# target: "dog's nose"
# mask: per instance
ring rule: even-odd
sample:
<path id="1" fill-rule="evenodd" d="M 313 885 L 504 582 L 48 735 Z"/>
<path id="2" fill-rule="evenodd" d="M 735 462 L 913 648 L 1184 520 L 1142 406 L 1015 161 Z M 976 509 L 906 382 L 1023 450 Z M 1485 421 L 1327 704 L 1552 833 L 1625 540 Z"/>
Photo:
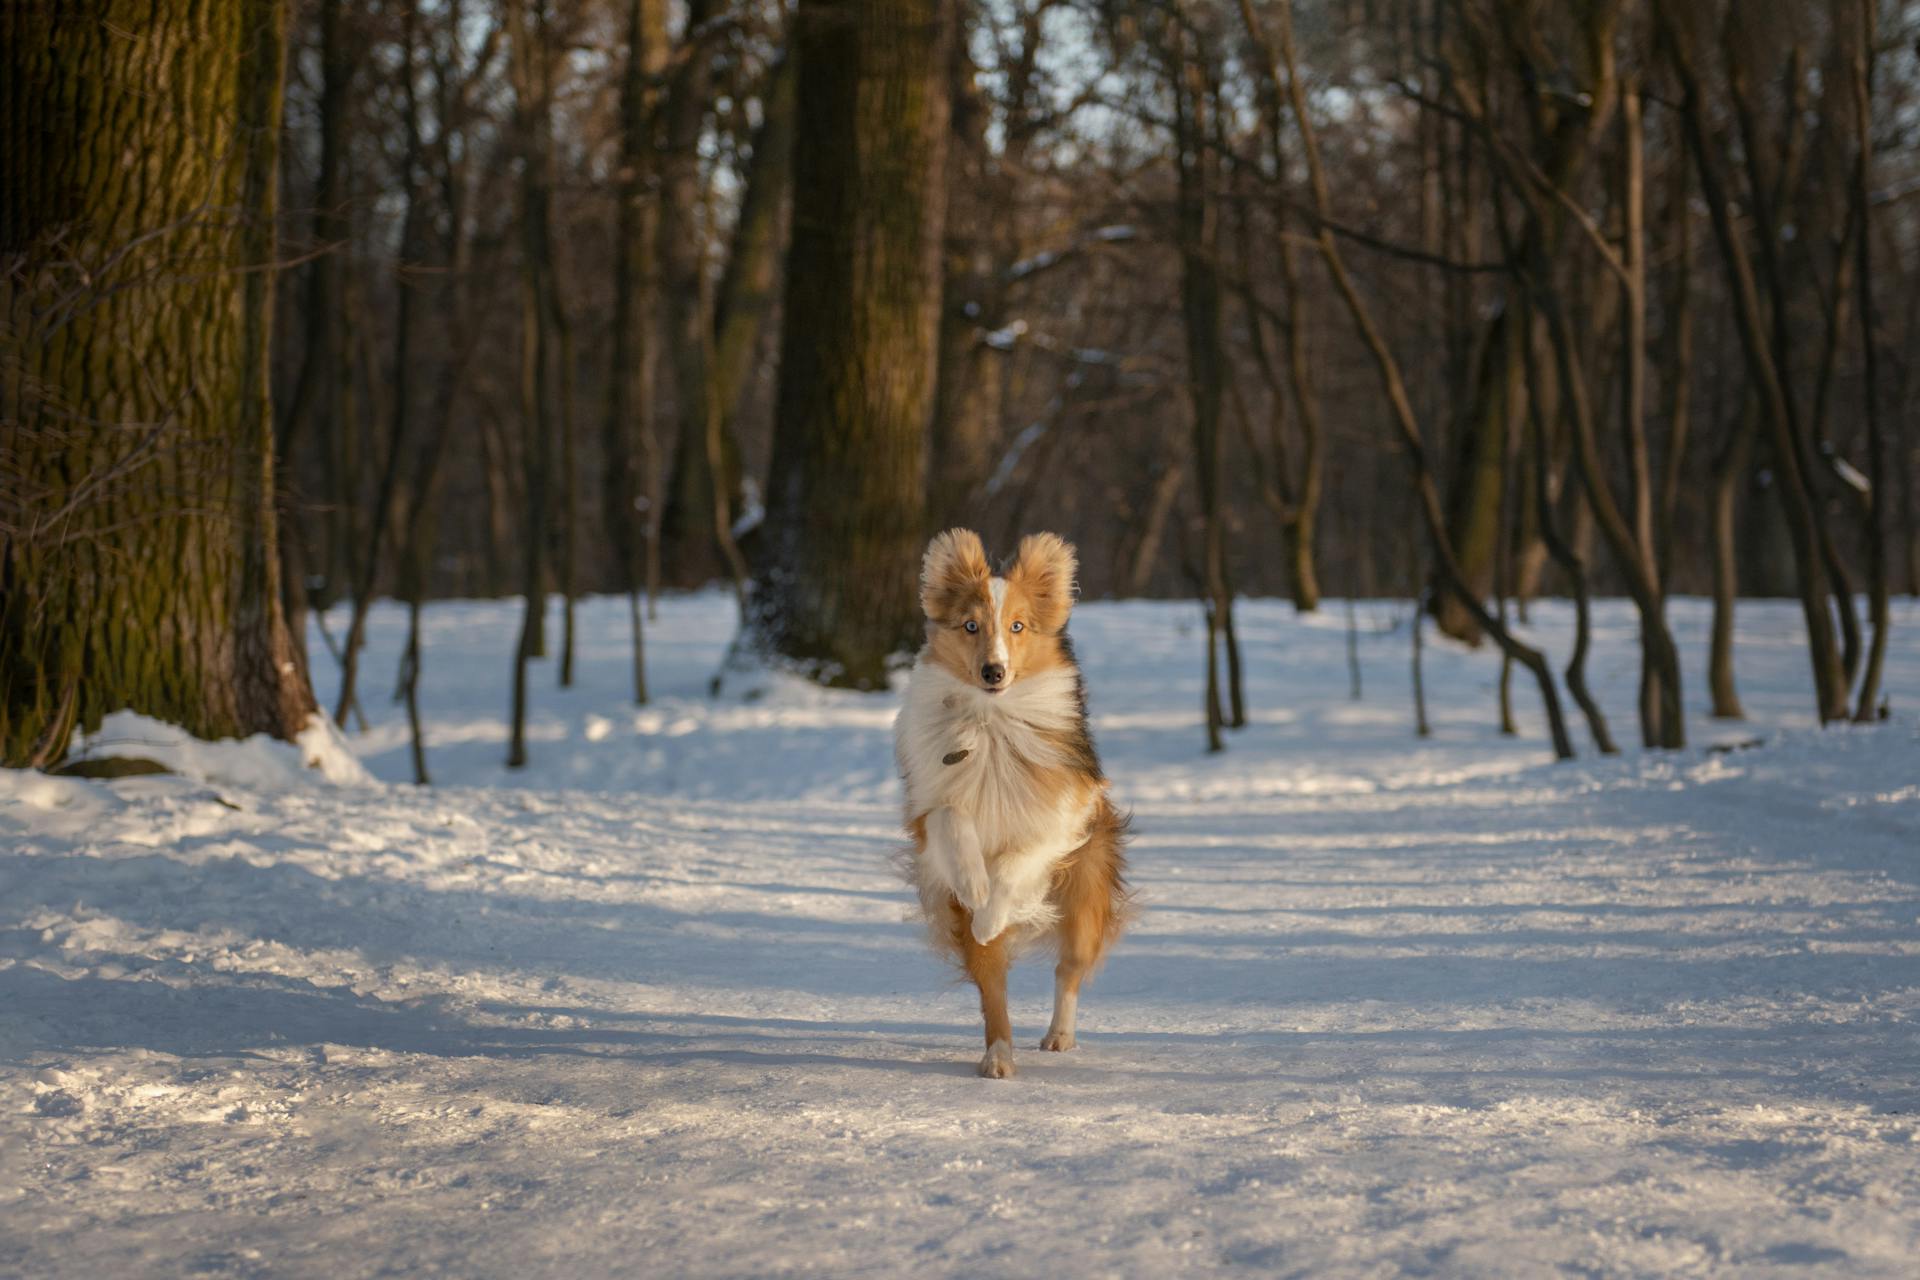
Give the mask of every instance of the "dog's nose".
<path id="1" fill-rule="evenodd" d="M 989 686 L 998 686 L 1005 677 L 1005 666 L 995 663 L 989 663 L 982 666 L 981 671 L 981 677 L 984 683 Z"/>

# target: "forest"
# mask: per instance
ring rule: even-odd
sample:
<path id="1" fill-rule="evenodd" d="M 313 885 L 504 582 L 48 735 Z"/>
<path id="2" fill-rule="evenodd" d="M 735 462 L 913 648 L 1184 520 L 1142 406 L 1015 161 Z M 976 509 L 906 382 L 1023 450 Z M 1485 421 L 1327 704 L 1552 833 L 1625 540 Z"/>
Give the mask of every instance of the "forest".
<path id="1" fill-rule="evenodd" d="M 1920 1232 L 1920 0 L 0 0 L 0 1277 L 576 1277 L 1823 1276 L 1911 1278 Z"/>
<path id="2" fill-rule="evenodd" d="M 517 763 L 533 683 L 574 679 L 574 601 L 605 592 L 629 599 L 633 699 L 647 701 L 646 630 L 662 593 L 724 583 L 739 605 L 735 660 L 769 659 L 829 685 L 876 689 L 918 641 L 917 559 L 931 531 L 966 524 L 999 549 L 1042 527 L 1079 544 L 1083 597 L 1188 597 L 1202 610 L 1206 693 L 1195 715 L 1216 750 L 1246 718 L 1236 599 L 1404 598 L 1448 638 L 1499 651 L 1501 717 L 1537 695 L 1555 754 L 1686 744 L 1682 664 L 1664 609 L 1673 594 L 1712 597 L 1707 690 L 1714 716 L 1740 717 L 1735 618 L 1742 597 L 1799 601 L 1810 702 L 1822 722 L 1883 716 L 1891 595 L 1920 592 L 1920 443 L 1911 384 L 1920 338 L 1920 6 L 1876 0 L 884 0 L 400 0 L 192 3 L 167 16 L 99 0 L 74 9 L 15 4 L 0 19 L 1 252 L 0 753 L 7 765 L 55 765 L 74 733 L 129 705 L 207 736 L 295 732 L 316 709 L 345 725 L 391 686 L 410 704 L 425 667 L 419 614 L 441 598 L 521 596 L 524 619 L 499 645 Z M 1588 688 L 1588 601 L 1623 595 L 1638 617 L 1637 705 L 1603 707 Z M 361 670 L 368 607 L 382 595 L 406 602 L 415 620 L 399 673 Z M 1581 621 L 1569 651 L 1549 654 L 1527 637 L 1529 601 L 1570 598 Z M 338 666 L 338 698 L 317 709 L 308 672 Z"/>

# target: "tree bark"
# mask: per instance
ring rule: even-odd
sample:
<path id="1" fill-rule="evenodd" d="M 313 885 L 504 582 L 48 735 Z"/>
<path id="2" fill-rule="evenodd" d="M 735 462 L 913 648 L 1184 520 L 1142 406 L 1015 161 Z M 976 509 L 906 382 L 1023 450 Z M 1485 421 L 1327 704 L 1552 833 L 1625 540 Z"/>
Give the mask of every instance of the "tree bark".
<path id="1" fill-rule="evenodd" d="M 709 470 L 710 350 L 707 232 L 701 221 L 703 194 L 699 142 L 711 94 L 711 58 L 701 45 L 700 28 L 713 14 L 712 0 L 690 0 L 677 63 L 659 106 L 660 150 L 656 168 L 660 198 L 655 250 L 661 272 L 664 347 L 672 386 L 676 442 L 669 470 L 660 534 L 665 573 L 676 586 L 700 586 L 721 576 L 727 569 L 713 535 L 717 519 L 728 518 L 739 477 L 737 449 L 729 458 L 718 490 Z M 728 494 L 727 510 L 717 515 L 713 506 L 716 490 Z"/>
<path id="2" fill-rule="evenodd" d="M 658 350 L 655 313 L 658 286 L 653 248 L 657 231 L 657 209 L 648 191 L 655 161 L 649 127 L 655 94 L 648 85 L 666 58 L 664 0 L 630 0 L 627 7 L 628 57 L 621 86 L 621 149 L 614 265 L 614 312 L 610 338 L 607 404 L 602 428 L 603 516 L 629 598 L 634 701 L 643 705 L 648 701 L 643 613 L 638 602 L 643 586 L 650 594 L 658 585 L 647 564 L 658 564 L 659 462 L 653 409 Z"/>
<path id="3" fill-rule="evenodd" d="M 1744 719 L 1744 710 L 1738 695 L 1733 659 L 1734 621 L 1738 589 L 1736 505 L 1740 489 L 1746 479 L 1754 429 L 1751 419 L 1758 414 L 1757 402 L 1750 395 L 1730 429 L 1731 436 L 1713 465 L 1711 523 L 1713 609 L 1709 655 L 1709 680 L 1714 718 Z"/>
<path id="4" fill-rule="evenodd" d="M 328 515 L 319 566 L 313 565 L 312 541 L 305 534 L 301 497 L 289 467 L 315 416 L 323 417 L 322 451 L 330 454 L 342 432 L 343 407 L 327 377 L 346 356 L 336 345 L 344 312 L 340 280 L 350 228 L 347 209 L 346 118 L 356 61 L 348 44 L 343 15 L 346 0 L 322 0 L 319 16 L 320 38 L 319 152 L 311 224 L 317 255 L 309 266 L 302 319 L 304 332 L 302 358 L 289 401 L 276 416 L 276 482 L 281 533 L 283 608 L 300 663 L 306 666 L 305 623 L 309 602 L 308 572 L 315 567 L 331 567 L 336 517 Z"/>
<path id="5" fill-rule="evenodd" d="M 923 534 L 924 438 L 932 405 L 938 324 L 947 106 L 944 42 L 952 37 L 952 10 L 945 0 L 802 0 L 796 16 L 798 72 L 792 232 L 787 274 L 788 297 L 808 299 L 807 307 L 785 307 L 767 519 L 749 617 L 752 642 L 824 683 L 864 689 L 885 688 L 890 658 L 916 645 L 921 628 L 916 578 Z"/>
<path id="6" fill-rule="evenodd" d="M 548 90 L 549 58 L 545 40 L 535 36 L 544 23 L 529 22 L 526 0 L 509 0 L 511 71 L 521 150 L 521 412 L 525 446 L 526 489 L 523 574 L 524 613 L 515 655 L 508 768 L 526 765 L 525 725 L 528 703 L 527 662 L 545 654 L 544 618 L 547 575 L 546 548 L 550 533 L 548 506 L 552 439 L 548 289 L 551 137 L 550 96 Z"/>
<path id="7" fill-rule="evenodd" d="M 1890 624 L 1887 506 L 1890 499 L 1879 397 L 1878 329 L 1873 290 L 1874 274 L 1872 251 L 1873 203 L 1870 195 L 1873 155 L 1871 106 L 1877 8 L 1872 0 L 1835 0 L 1836 25 L 1844 30 L 1852 26 L 1848 62 L 1856 152 L 1852 176 L 1852 199 L 1859 225 L 1855 240 L 1857 301 L 1864 356 L 1864 394 L 1868 434 L 1868 489 L 1865 506 L 1869 567 L 1869 610 L 1873 633 L 1854 710 L 1855 722 L 1871 722 L 1879 717 L 1878 699 Z M 1847 8 L 1853 8 L 1852 23 L 1847 22 Z"/>
<path id="8" fill-rule="evenodd" d="M 0 765 L 45 766 L 64 755 L 72 733 L 123 707 L 175 723 L 200 737 L 294 736 L 316 710 L 283 615 L 274 505 L 272 429 L 267 374 L 283 35 L 279 5 L 256 0 L 157 16 L 150 8 L 98 0 L 78 6 L 6 5 L 0 19 L 0 252 L 20 265 L 9 289 L 1 405 L 12 460 L 0 530 Z M 101 163 L 101 147 L 152 163 Z"/>

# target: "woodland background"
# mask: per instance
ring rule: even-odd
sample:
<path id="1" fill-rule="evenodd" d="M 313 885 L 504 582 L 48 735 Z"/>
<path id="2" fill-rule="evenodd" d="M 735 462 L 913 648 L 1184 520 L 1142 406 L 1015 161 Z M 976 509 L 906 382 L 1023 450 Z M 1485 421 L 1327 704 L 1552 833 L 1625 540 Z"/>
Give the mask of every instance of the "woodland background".
<path id="1" fill-rule="evenodd" d="M 912 580 L 928 532 L 967 523 L 998 549 L 1043 526 L 1079 544 L 1085 596 L 1199 596 L 1207 611 L 1208 735 L 1244 720 L 1231 601 L 1242 594 L 1422 597 L 1445 633 L 1494 641 L 1552 705 L 1563 681 L 1603 750 L 1613 739 L 1574 654 L 1541 655 L 1507 629 L 1540 594 L 1627 594 L 1641 613 L 1640 739 L 1679 746 L 1683 690 L 1662 603 L 1673 592 L 1716 597 L 1710 694 L 1716 714 L 1737 716 L 1736 597 L 1798 595 L 1808 624 L 1812 695 L 1823 719 L 1877 716 L 1889 593 L 1920 592 L 1920 437 L 1912 423 L 1920 270 L 1920 6 L 1876 0 L 1314 0 L 805 0 L 801 3 L 300 0 L 152 16 L 12 6 L 6 20 L 7 537 L 0 649 L 9 763 L 56 761 L 71 729 L 128 703 L 209 732 L 296 727 L 311 705 L 306 662 L 347 665 L 337 719 L 350 718 L 364 607 L 328 656 L 301 653 L 307 611 L 378 597 L 563 596 L 559 635 L 531 608 L 511 652 L 517 719 L 533 656 L 571 677 L 571 600 L 590 591 L 632 594 L 636 696 L 644 700 L 644 600 L 720 580 L 740 592 L 744 643 L 827 682 L 874 688 L 918 632 Z M 235 322 L 218 341 L 190 319 L 211 309 Z M 1551 704 L 1556 750 L 1574 748 Z"/>

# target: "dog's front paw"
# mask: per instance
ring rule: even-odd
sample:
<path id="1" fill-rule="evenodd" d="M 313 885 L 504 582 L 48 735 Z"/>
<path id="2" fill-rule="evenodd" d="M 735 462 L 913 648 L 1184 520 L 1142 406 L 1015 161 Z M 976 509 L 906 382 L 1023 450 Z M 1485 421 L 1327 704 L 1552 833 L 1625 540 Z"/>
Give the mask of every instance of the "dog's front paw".
<path id="1" fill-rule="evenodd" d="M 996 1079 L 1007 1079 L 1013 1077 L 1015 1073 L 1012 1047 L 1009 1041 L 997 1040 L 989 1046 L 978 1067 L 979 1075 L 985 1078 Z"/>
<path id="2" fill-rule="evenodd" d="M 985 945 L 991 942 L 1006 929 L 1010 921 L 1011 913 L 1004 899 L 996 899 L 986 903 L 984 907 L 974 910 L 971 922 L 972 933 L 977 943 Z"/>
<path id="3" fill-rule="evenodd" d="M 973 867 L 961 867 L 956 876 L 955 895 L 965 908 L 975 915 L 976 927 L 979 916 L 987 907 L 991 896 L 992 884 L 984 865 L 976 863 Z"/>
<path id="4" fill-rule="evenodd" d="M 1046 1051 L 1064 1051 L 1073 1049 L 1076 1045 L 1075 1034 L 1070 1030 L 1061 1031 L 1055 1030 L 1049 1030 L 1038 1045 L 1040 1049 Z"/>

